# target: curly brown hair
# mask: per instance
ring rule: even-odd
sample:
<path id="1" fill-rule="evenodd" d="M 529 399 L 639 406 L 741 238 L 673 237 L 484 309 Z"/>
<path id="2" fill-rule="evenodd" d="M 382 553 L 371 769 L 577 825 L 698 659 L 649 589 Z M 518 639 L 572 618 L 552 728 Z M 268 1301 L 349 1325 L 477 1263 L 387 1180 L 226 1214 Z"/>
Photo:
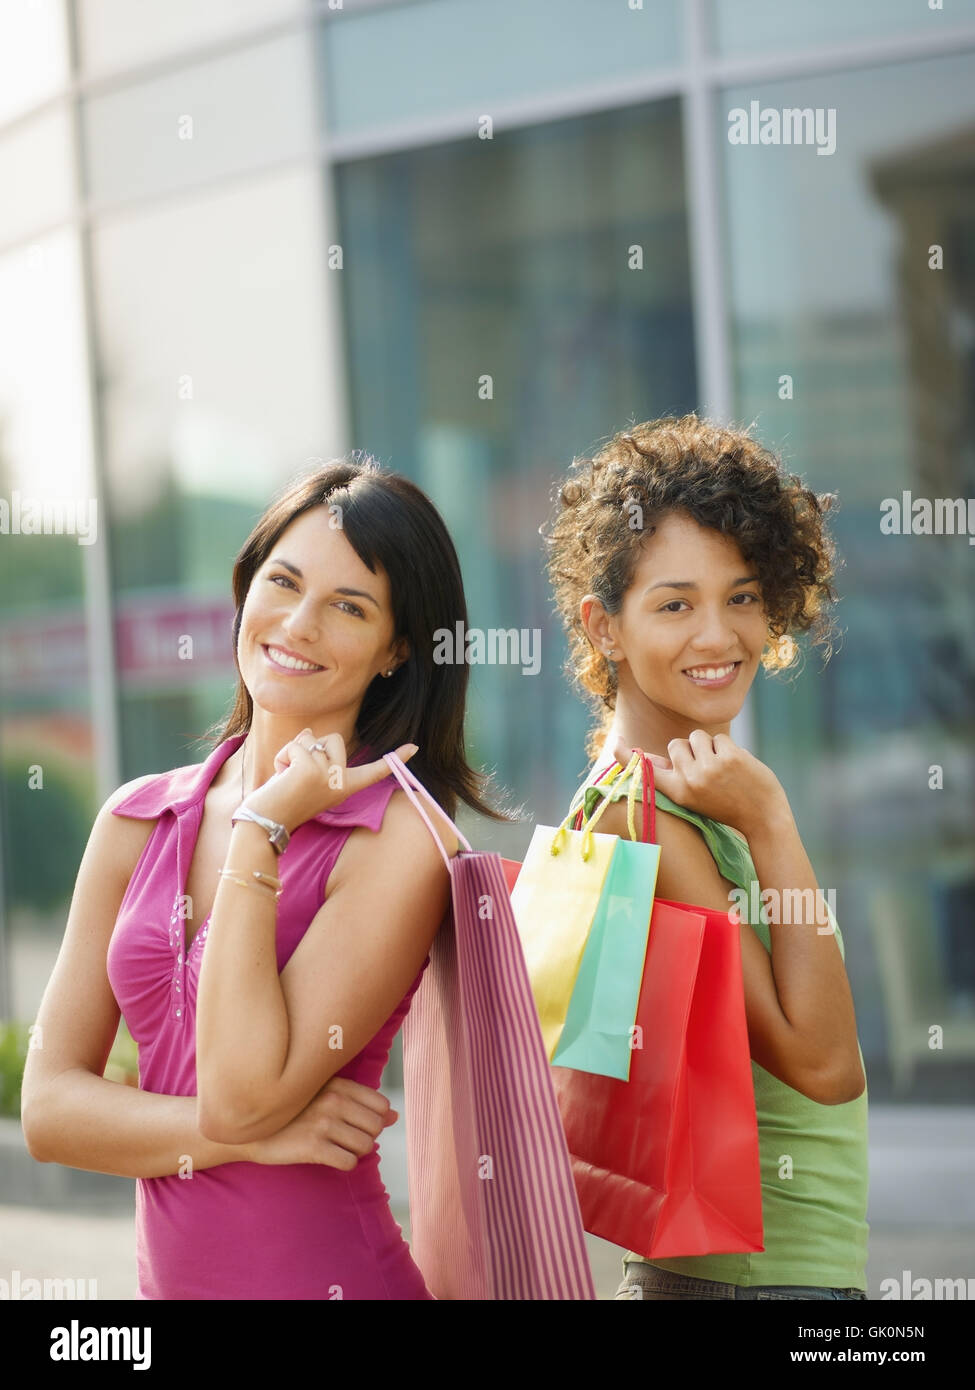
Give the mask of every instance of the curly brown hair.
<path id="1" fill-rule="evenodd" d="M 617 685 L 616 665 L 591 645 L 580 616 L 580 603 L 585 594 L 597 594 L 608 614 L 619 613 L 643 542 L 668 513 L 680 512 L 734 540 L 758 574 L 771 637 L 762 657 L 762 666 L 772 673 L 796 666 L 799 650 L 792 634 L 806 633 L 831 656 L 833 624 L 827 608 L 837 599 L 831 583 L 838 560 L 825 526 L 825 514 L 835 503 L 835 494 L 814 494 L 797 475 L 785 473 L 780 458 L 749 436 L 748 428 L 724 428 L 693 414 L 635 424 L 617 433 L 592 456 L 574 459 L 570 476 L 558 485 L 558 514 L 545 538 L 549 545 L 548 571 L 569 644 L 566 672 L 580 686 L 600 720 L 587 739 L 587 756 L 596 757 L 615 709 Z"/>

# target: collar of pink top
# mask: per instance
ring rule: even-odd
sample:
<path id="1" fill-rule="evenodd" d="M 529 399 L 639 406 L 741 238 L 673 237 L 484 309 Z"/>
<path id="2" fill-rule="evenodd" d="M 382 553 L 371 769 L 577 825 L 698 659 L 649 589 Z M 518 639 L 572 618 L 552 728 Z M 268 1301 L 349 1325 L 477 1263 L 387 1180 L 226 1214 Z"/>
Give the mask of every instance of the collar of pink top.
<path id="1" fill-rule="evenodd" d="M 138 819 L 154 819 L 168 809 L 178 816 L 195 806 L 202 805 L 208 789 L 221 765 L 241 746 L 244 736 L 239 734 L 224 740 L 201 764 L 191 765 L 157 775 L 114 807 L 114 812 Z M 377 783 L 353 793 L 337 806 L 320 813 L 312 819 L 324 824 L 342 823 L 346 818 L 358 816 L 374 793 L 374 786 L 381 786 L 386 778 Z M 371 746 L 363 745 L 349 762 L 349 766 L 373 760 L 376 755 Z"/>

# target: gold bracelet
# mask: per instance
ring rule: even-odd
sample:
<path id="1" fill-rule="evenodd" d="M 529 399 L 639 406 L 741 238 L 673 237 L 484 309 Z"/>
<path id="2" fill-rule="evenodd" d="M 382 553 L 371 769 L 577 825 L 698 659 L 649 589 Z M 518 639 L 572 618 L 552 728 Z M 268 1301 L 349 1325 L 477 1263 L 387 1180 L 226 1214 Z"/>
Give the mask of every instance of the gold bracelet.
<path id="1" fill-rule="evenodd" d="M 270 887 L 276 900 L 280 898 L 282 890 L 281 880 L 275 876 L 259 871 L 250 871 L 252 878 L 258 882 L 254 884 L 247 879 L 239 877 L 234 871 L 224 868 L 218 870 L 218 876 L 228 878 L 244 887 L 254 887 L 260 885 Z"/>
<path id="2" fill-rule="evenodd" d="M 281 879 L 271 874 L 261 871 L 254 870 L 250 871 L 243 870 L 240 872 L 249 872 L 255 879 L 259 880 L 280 891 L 282 887 Z M 235 872 L 226 868 L 221 868 L 218 872 L 221 875 Z"/>

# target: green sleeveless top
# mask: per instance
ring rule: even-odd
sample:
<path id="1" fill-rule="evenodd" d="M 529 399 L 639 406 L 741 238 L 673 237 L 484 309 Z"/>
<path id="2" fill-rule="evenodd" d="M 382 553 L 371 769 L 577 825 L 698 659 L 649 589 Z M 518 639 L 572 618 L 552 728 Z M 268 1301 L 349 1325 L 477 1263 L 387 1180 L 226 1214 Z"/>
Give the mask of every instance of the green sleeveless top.
<path id="1" fill-rule="evenodd" d="M 814 1102 L 751 1061 L 759 1137 L 765 1251 L 650 1260 L 645 1262 L 675 1273 L 742 1286 L 783 1285 L 866 1289 L 868 1160 L 867 1143 L 867 1091 L 850 1103 L 830 1106 Z M 656 789 L 655 807 L 683 818 L 700 829 L 721 874 L 751 897 L 751 885 L 758 878 L 746 841 L 733 828 L 685 809 Z M 591 815 L 604 791 L 586 781 L 573 798 L 572 810 L 581 807 L 584 795 L 586 816 Z M 737 908 L 767 949 L 771 953 L 769 925 L 751 920 L 746 906 Z M 608 788 L 612 801 L 626 794 L 626 783 Z M 830 912 L 840 953 L 846 958 L 841 933 Z M 635 820 L 639 832 L 641 811 L 638 799 Z M 626 1261 L 645 1259 L 628 1251 Z"/>

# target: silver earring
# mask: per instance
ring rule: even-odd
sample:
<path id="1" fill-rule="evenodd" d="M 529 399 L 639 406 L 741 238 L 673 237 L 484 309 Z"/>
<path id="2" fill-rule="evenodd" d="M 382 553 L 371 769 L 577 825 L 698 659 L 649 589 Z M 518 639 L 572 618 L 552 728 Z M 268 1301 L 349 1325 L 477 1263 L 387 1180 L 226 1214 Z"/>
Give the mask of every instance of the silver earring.
<path id="1" fill-rule="evenodd" d="M 393 669 L 389 669 L 384 673 L 386 678 L 390 677 L 393 673 Z"/>

